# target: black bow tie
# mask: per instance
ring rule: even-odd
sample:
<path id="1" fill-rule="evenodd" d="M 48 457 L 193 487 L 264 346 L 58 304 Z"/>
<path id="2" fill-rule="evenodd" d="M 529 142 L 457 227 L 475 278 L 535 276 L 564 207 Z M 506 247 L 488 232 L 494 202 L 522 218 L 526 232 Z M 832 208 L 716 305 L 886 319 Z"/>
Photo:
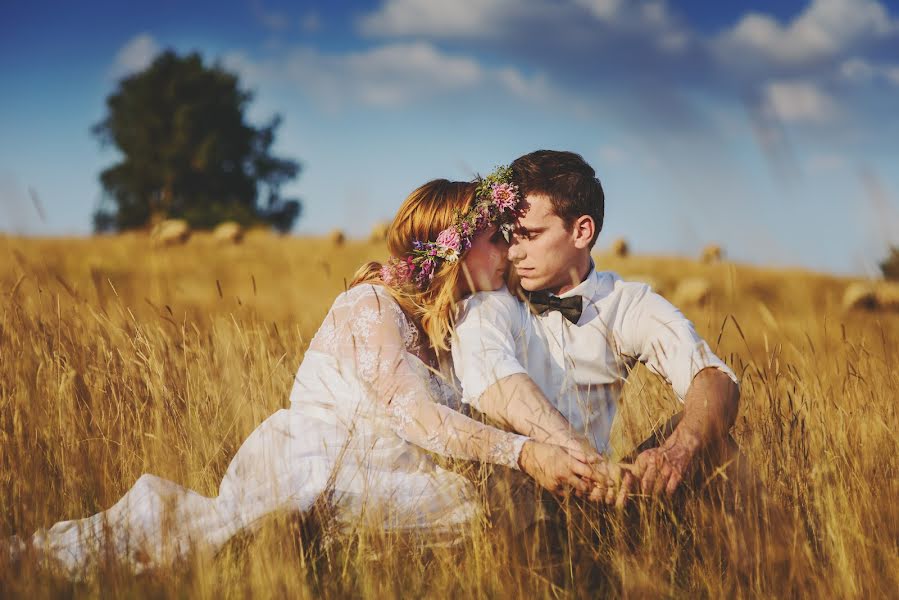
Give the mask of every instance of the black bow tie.
<path id="1" fill-rule="evenodd" d="M 524 292 L 524 298 L 529 305 L 532 311 L 536 314 L 541 314 L 551 311 L 558 311 L 569 321 L 574 324 L 577 324 L 581 316 L 583 307 L 582 296 L 578 295 L 562 298 L 544 291 L 539 291 L 535 292 Z"/>

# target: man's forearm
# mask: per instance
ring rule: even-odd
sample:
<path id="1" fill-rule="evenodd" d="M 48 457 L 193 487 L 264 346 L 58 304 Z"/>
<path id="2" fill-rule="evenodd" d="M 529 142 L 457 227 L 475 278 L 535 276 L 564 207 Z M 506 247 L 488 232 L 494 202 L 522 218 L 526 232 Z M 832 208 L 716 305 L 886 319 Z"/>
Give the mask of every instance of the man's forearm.
<path id="1" fill-rule="evenodd" d="M 695 445 L 695 449 L 713 449 L 724 440 L 735 421 L 739 405 L 739 388 L 726 374 L 716 368 L 706 368 L 699 372 L 694 378 L 685 396 L 683 417 L 671 438 Z"/>
<path id="2" fill-rule="evenodd" d="M 594 450 L 585 436 L 573 430 L 563 415 L 551 404 L 542 391 L 530 377 L 523 373 L 509 376 L 490 386 L 479 399 L 479 410 L 489 417 L 510 429 L 539 441 L 577 448 Z"/>

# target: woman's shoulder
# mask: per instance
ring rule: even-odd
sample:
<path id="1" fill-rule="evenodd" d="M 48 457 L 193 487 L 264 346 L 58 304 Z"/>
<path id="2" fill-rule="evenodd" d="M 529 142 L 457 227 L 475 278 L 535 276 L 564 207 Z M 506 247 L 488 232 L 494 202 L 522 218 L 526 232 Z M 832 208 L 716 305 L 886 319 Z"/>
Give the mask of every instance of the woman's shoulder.
<path id="1" fill-rule="evenodd" d="M 392 294 L 382 284 L 368 283 L 360 283 L 339 294 L 334 303 L 334 307 L 343 306 L 352 306 L 378 308 L 384 307 L 390 310 L 400 310 L 399 306 Z"/>
<path id="2" fill-rule="evenodd" d="M 403 310 L 390 291 L 383 284 L 363 283 L 354 286 L 339 295 L 332 306 L 332 312 L 339 311 L 345 313 L 343 316 L 356 324 L 370 326 L 374 323 L 394 323 L 409 346 L 417 341 L 417 331 L 410 318 Z"/>

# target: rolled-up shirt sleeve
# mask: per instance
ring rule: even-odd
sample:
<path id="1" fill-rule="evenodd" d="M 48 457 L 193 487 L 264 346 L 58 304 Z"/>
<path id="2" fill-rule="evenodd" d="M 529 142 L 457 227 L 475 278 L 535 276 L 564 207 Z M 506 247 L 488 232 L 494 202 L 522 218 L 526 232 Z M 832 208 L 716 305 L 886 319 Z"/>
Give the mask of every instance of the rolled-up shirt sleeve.
<path id="1" fill-rule="evenodd" d="M 623 354 L 634 356 L 652 371 L 661 376 L 670 384 L 678 399 L 682 402 L 696 374 L 706 368 L 717 368 L 739 385 L 738 377 L 719 357 L 714 354 L 708 344 L 698 335 L 692 322 L 679 310 L 667 300 L 654 292 L 645 284 L 618 281 L 616 285 L 629 286 L 624 293 L 629 297 L 624 310 L 619 313 L 621 319 L 616 329 Z"/>
<path id="2" fill-rule="evenodd" d="M 511 375 L 527 372 L 516 355 L 515 335 L 522 327 L 519 307 L 516 300 L 505 291 L 476 293 L 461 304 L 452 339 L 451 351 L 455 373 L 462 386 L 462 401 L 479 410 L 479 399 L 490 386 Z"/>

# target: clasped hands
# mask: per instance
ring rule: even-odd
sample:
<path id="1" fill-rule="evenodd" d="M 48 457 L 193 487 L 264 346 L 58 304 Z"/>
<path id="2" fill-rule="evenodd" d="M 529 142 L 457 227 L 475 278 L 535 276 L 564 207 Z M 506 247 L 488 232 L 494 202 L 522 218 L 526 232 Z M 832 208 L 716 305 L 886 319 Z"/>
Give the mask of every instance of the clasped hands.
<path id="1" fill-rule="evenodd" d="M 690 469 L 699 447 L 697 439 L 675 433 L 662 446 L 646 450 L 638 455 L 632 464 L 618 463 L 606 460 L 591 447 L 582 446 L 575 448 L 538 443 L 527 443 L 522 450 L 521 467 L 541 485 L 553 493 L 564 496 L 571 494 L 588 498 L 591 502 L 602 503 L 622 508 L 630 497 L 639 495 L 650 496 L 673 495 Z"/>

